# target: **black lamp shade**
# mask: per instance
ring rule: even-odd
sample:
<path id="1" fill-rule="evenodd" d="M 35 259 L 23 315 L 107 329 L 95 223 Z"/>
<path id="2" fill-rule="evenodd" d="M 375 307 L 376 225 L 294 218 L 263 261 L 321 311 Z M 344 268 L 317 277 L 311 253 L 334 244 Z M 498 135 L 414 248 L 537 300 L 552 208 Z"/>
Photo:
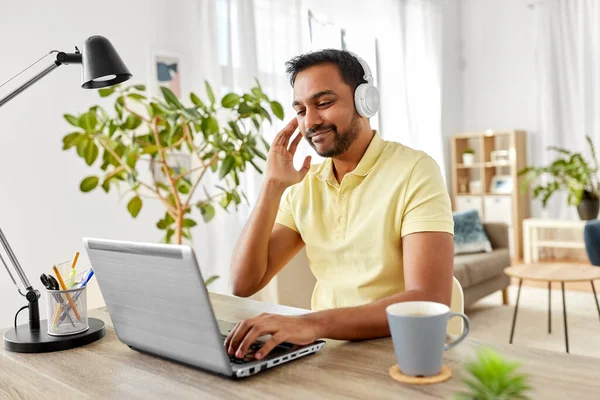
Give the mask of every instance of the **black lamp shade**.
<path id="1" fill-rule="evenodd" d="M 115 85 L 130 79 L 132 75 L 109 40 L 102 36 L 91 36 L 84 42 L 82 52 L 82 88 L 89 89 L 97 89 Z"/>

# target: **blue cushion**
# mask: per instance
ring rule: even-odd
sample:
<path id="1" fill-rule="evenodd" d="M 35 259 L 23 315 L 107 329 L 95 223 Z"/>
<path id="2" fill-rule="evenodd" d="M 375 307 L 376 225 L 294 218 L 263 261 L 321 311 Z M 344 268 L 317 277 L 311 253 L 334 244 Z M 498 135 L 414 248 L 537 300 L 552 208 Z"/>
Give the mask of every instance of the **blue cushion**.
<path id="1" fill-rule="evenodd" d="M 465 211 L 453 213 L 454 225 L 454 255 L 458 254 L 484 252 L 492 252 L 492 247 L 486 235 L 477 210 L 474 209 Z"/>

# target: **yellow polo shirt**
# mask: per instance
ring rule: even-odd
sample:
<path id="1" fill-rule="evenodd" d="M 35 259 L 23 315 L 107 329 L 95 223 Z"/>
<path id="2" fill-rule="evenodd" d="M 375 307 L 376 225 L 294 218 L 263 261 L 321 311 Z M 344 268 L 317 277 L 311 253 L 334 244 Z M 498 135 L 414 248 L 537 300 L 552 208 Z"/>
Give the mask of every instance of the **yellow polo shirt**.
<path id="1" fill-rule="evenodd" d="M 425 153 L 394 142 L 385 141 L 375 132 L 373 139 L 355 170 L 345 175 L 339 185 L 334 175 L 331 158 L 318 165 L 313 165 L 303 181 L 289 188 L 283 196 L 275 222 L 285 226 L 300 234 L 305 244 L 309 265 L 317 280 L 312 297 L 312 310 L 318 310 L 363 305 L 404 291 L 403 251 L 401 238 L 410 233 L 426 231 L 441 231 L 453 234 L 453 222 L 450 199 L 437 163 Z"/>

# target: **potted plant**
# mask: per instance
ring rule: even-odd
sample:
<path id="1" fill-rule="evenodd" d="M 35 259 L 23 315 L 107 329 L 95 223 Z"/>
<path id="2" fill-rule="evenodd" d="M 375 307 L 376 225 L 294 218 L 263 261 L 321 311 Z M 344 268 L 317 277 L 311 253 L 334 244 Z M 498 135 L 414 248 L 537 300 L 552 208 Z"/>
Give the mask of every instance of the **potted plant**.
<path id="1" fill-rule="evenodd" d="M 475 160 L 474 150 L 471 148 L 467 148 L 463 151 L 462 156 L 463 164 L 466 166 L 473 165 Z"/>
<path id="2" fill-rule="evenodd" d="M 453 400 L 511 400 L 516 399 L 525 400 L 530 398 L 525 394 L 532 389 L 529 383 L 529 375 L 518 372 L 519 363 L 507 361 L 500 355 L 488 348 L 481 348 L 477 353 L 477 359 L 466 364 L 466 369 L 470 376 L 463 379 L 463 381 L 468 388 L 468 390 L 454 395 Z"/>
<path id="3" fill-rule="evenodd" d="M 568 190 L 568 204 L 576 206 L 579 215 L 582 220 L 588 220 L 597 218 L 600 204 L 600 183 L 598 177 L 598 162 L 594 146 L 590 137 L 586 136 L 592 158 L 589 163 L 581 153 L 573 152 L 563 148 L 552 146 L 547 148 L 558 153 L 558 158 L 547 166 L 537 167 L 529 166 L 518 172 L 525 177 L 522 186 L 523 191 L 527 190 L 531 182 L 537 182 L 533 189 L 533 198 L 541 197 L 543 207 L 546 207 L 549 198 L 559 190 Z M 547 182 L 539 183 L 541 177 L 547 178 Z"/>
<path id="4" fill-rule="evenodd" d="M 265 152 L 270 147 L 258 132 L 265 120 L 272 121 L 271 113 L 281 120 L 284 116 L 282 105 L 267 98 L 258 82 L 247 94 L 228 93 L 218 102 L 209 83 L 205 83 L 208 102 L 204 102 L 194 93 L 190 93 L 190 102 L 186 105 L 166 87 L 161 88 L 162 98 L 146 96 L 144 85 L 120 86 L 98 90 L 101 97 L 114 96 L 112 110 L 96 105 L 77 115 L 65 114 L 65 118 L 76 130 L 63 137 L 63 150 L 74 149 L 87 165 L 95 168 L 98 172 L 83 179 L 80 184 L 80 191 L 89 192 L 100 187 L 108 194 L 112 188 L 119 190 L 121 197 L 128 198 L 127 209 L 133 218 L 137 217 L 147 199 L 155 199 L 166 209 L 155 225 L 165 233 L 161 242 L 181 244 L 183 238 L 192 240 L 191 228 L 197 225 L 197 216 L 201 216 L 206 224 L 214 217 L 216 204 L 226 210 L 239 205 L 246 197 L 239 188 L 241 175 L 250 165 L 262 174 L 258 159 L 266 160 Z M 188 157 L 190 165 L 173 164 L 171 160 L 176 156 Z M 208 188 L 204 183 L 211 174 L 218 176 L 218 183 Z M 148 174 L 149 167 L 156 169 Z"/>

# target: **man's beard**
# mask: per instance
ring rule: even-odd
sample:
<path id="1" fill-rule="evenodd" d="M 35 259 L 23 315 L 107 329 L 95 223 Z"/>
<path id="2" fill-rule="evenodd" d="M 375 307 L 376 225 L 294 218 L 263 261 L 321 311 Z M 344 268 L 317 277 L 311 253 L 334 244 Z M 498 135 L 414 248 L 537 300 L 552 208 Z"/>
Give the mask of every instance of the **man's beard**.
<path id="1" fill-rule="evenodd" d="M 313 147 L 319 156 L 328 158 L 338 156 L 345 153 L 358 136 L 359 131 L 358 120 L 358 115 L 355 113 L 352 118 L 350 125 L 347 131 L 342 133 L 339 133 L 336 126 L 332 124 L 324 125 L 324 123 L 313 128 L 308 129 L 306 133 L 306 137 L 311 147 Z M 312 141 L 312 136 L 317 132 L 322 132 L 330 129 L 334 137 L 334 144 L 332 148 L 321 152 L 318 151 Z"/>

